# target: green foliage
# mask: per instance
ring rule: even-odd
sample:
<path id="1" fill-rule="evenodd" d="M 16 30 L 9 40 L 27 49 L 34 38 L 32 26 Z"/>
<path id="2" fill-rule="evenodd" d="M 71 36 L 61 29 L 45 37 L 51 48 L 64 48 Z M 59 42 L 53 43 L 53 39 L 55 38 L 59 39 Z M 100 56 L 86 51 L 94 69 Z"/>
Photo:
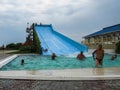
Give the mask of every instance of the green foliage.
<path id="1" fill-rule="evenodd" d="M 16 44 L 15 48 L 18 49 L 22 46 L 22 43 L 16 43 Z"/>
<path id="2" fill-rule="evenodd" d="M 6 45 L 6 48 L 11 49 L 15 49 L 15 44 L 13 43 L 9 43 L 11 44 Z"/>
<path id="3" fill-rule="evenodd" d="M 19 52 L 26 53 L 30 53 L 31 51 L 31 46 L 22 46 L 19 50 L 21 51 Z"/>
<path id="4" fill-rule="evenodd" d="M 120 40 L 116 45 L 116 47 L 115 52 L 119 54 L 120 54 Z"/>
<path id="5" fill-rule="evenodd" d="M 11 44 L 6 45 L 6 49 L 19 49 L 21 47 L 22 43 L 15 43 L 17 44 L 13 43 L 9 43 Z"/>
<path id="6" fill-rule="evenodd" d="M 36 53 L 42 54 L 42 50 L 38 36 L 35 30 L 35 26 L 34 28 L 35 25 L 33 23 L 33 42 L 32 51 Z"/>

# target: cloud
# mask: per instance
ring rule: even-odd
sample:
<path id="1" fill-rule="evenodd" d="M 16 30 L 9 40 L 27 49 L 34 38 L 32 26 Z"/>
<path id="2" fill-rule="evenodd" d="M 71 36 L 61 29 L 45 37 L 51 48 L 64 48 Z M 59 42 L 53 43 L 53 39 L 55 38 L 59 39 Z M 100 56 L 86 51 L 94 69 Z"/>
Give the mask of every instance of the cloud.
<path id="1" fill-rule="evenodd" d="M 54 29 L 70 37 L 75 40 L 80 41 L 83 36 L 99 30 L 105 27 L 120 23 L 120 10 L 119 12 L 120 4 L 119 6 L 120 2 L 119 0 L 74 0 L 34 0 L 14 0 L 16 1 L 10 0 L 0 0 L 0 41 L 1 41 L 0 45 L 4 43 L 2 42 L 8 43 L 5 41 L 14 42 L 23 42 L 25 41 L 25 37 L 26 35 L 25 30 L 27 22 L 31 23 L 35 22 L 40 23 L 40 22 L 48 24 L 53 24 Z M 17 35 L 12 35 L 14 33 Z M 4 36 L 4 41 L 3 39 Z"/>

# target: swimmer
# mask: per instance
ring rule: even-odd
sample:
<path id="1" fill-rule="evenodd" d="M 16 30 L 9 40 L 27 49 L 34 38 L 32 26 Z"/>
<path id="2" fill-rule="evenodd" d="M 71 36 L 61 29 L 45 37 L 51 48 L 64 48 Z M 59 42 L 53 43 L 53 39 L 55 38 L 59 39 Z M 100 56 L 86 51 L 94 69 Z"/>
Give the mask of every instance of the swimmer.
<path id="1" fill-rule="evenodd" d="M 21 65 L 24 65 L 24 59 L 21 60 Z"/>
<path id="2" fill-rule="evenodd" d="M 52 53 L 51 59 L 54 60 L 55 60 L 55 57 L 57 57 L 55 53 Z"/>

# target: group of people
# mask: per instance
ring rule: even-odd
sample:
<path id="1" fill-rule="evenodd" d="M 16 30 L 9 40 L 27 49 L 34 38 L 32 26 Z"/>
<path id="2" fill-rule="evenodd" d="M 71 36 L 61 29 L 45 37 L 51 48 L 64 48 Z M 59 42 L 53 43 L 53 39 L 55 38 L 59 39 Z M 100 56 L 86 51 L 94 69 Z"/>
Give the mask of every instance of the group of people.
<path id="1" fill-rule="evenodd" d="M 57 57 L 55 53 L 52 53 L 51 58 L 53 60 L 55 60 L 56 56 Z M 24 65 L 25 63 L 24 59 L 21 60 L 21 65 Z"/>
<path id="2" fill-rule="evenodd" d="M 101 44 L 97 46 L 99 47 L 92 53 L 93 58 L 94 62 L 95 60 L 96 66 L 100 66 L 98 65 L 102 66 L 102 64 L 104 56 L 104 51 Z M 80 60 L 84 60 L 82 59 L 86 58 L 82 51 L 77 55 L 77 57 L 76 58 Z M 52 60 L 56 60 L 54 59 L 58 56 L 54 53 L 52 53 L 51 58 Z M 116 54 L 112 56 L 111 59 L 111 60 L 115 60 L 117 58 L 117 54 Z M 24 65 L 24 60 L 22 58 L 21 63 L 21 65 Z"/>
<path id="3" fill-rule="evenodd" d="M 103 60 L 104 56 L 104 51 L 101 44 L 97 46 L 99 47 L 92 53 L 93 59 L 94 61 L 95 59 L 96 67 L 100 65 L 101 67 L 102 65 Z M 82 60 L 86 57 L 85 56 L 81 50 L 80 54 L 77 55 L 77 59 Z M 117 58 L 117 54 L 116 54 L 112 56 L 111 59 L 111 60 L 115 60 Z"/>

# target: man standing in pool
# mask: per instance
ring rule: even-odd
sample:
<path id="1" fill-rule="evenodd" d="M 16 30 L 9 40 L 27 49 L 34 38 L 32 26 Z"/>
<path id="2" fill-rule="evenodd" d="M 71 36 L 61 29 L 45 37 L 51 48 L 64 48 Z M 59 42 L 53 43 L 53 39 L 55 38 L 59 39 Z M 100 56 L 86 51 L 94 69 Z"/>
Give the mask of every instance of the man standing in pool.
<path id="1" fill-rule="evenodd" d="M 102 49 L 102 45 L 101 44 L 97 46 L 99 47 L 92 53 L 93 57 L 93 58 L 95 61 L 96 62 L 96 66 L 97 66 L 101 65 L 102 67 L 102 63 L 104 55 L 104 50 Z M 95 57 L 96 54 L 96 59 Z"/>

